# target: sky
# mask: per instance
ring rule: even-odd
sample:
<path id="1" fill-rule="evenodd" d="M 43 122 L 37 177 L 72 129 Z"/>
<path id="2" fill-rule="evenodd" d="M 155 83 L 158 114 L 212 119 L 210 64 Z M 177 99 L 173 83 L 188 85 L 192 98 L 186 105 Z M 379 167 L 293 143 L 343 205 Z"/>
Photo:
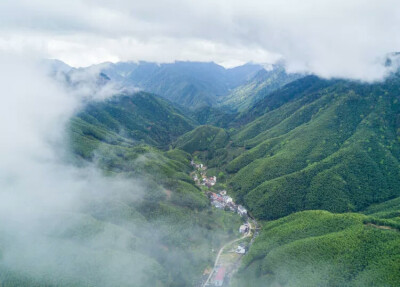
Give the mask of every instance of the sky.
<path id="1" fill-rule="evenodd" d="M 387 54 L 400 50 L 400 36 L 397 30 L 400 25 L 400 2 L 395 0 L 305 0 L 301 1 L 289 0 L 206 0 L 200 1 L 166 0 L 117 0 L 113 1 L 99 0 L 34 0 L 15 0 L 0 2 L 0 51 L 8 51 L 41 54 L 45 57 L 59 59 L 73 66 L 85 66 L 107 61 L 140 61 L 171 62 L 176 60 L 213 61 L 228 66 L 235 66 L 246 62 L 271 63 L 284 58 L 289 71 L 308 71 L 324 77 L 342 77 L 372 81 L 380 79 L 388 73 L 382 65 Z"/>

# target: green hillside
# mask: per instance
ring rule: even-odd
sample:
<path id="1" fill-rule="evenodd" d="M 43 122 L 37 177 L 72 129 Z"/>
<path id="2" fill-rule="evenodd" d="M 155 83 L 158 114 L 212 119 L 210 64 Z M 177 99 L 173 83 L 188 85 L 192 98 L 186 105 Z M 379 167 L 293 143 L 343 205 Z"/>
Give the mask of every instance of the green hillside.
<path id="1" fill-rule="evenodd" d="M 238 215 L 214 209 L 210 206 L 209 201 L 189 176 L 191 155 L 181 150 L 161 150 L 143 143 L 146 142 L 164 146 L 182 132 L 192 128 L 191 122 L 163 100 L 147 94 L 140 93 L 129 96 L 119 96 L 106 101 L 93 103 L 71 120 L 69 133 L 72 156 L 68 156 L 68 161 L 78 166 L 94 164 L 101 169 L 107 178 L 132 182 L 132 193 L 115 194 L 108 198 L 92 198 L 83 211 L 71 210 L 64 214 L 49 214 L 44 216 L 56 219 L 49 232 L 31 240 L 37 244 L 35 251 L 40 252 L 42 245 L 57 249 L 62 258 L 52 258 L 47 254 L 31 254 L 28 249 L 17 252 L 22 258 L 14 258 L 24 263 L 23 256 L 39 256 L 47 258 L 37 266 L 21 265 L 14 270 L 0 260 L 0 282 L 1 286 L 165 286 L 189 286 L 200 279 L 205 268 L 213 263 L 214 255 L 211 249 L 216 249 L 224 242 L 238 236 L 238 228 L 242 221 Z M 3 251 L 19 245 L 7 236 L 7 231 L 0 230 L 0 259 Z M 136 194 L 134 187 L 139 185 L 144 194 Z"/>
<path id="2" fill-rule="evenodd" d="M 255 103 L 264 98 L 269 94 L 289 83 L 304 76 L 297 74 L 287 74 L 284 67 L 280 65 L 274 65 L 271 70 L 261 70 L 252 78 L 247 82 L 234 89 L 228 96 L 221 99 L 221 105 L 233 109 L 240 111 L 244 111 L 254 105 Z"/>
<path id="3" fill-rule="evenodd" d="M 105 101 L 89 103 L 82 112 L 79 113 L 74 121 L 73 129 L 81 133 L 91 139 L 96 139 L 104 142 L 117 141 L 119 142 L 129 140 L 128 142 L 143 143 L 162 148 L 166 147 L 179 136 L 190 130 L 194 127 L 193 121 L 185 116 L 175 107 L 165 100 L 157 96 L 141 92 L 140 93 L 128 94 L 117 96 Z"/>
<path id="4" fill-rule="evenodd" d="M 232 122 L 236 120 L 238 113 L 232 110 L 225 107 L 216 107 L 218 108 L 210 107 L 202 107 L 204 108 L 197 109 L 187 114 L 189 117 L 194 119 L 198 124 L 203 125 L 210 125 L 219 127 L 223 128 L 227 128 L 231 126 Z"/>
<path id="5" fill-rule="evenodd" d="M 238 199 L 247 205 L 255 216 L 262 219 L 275 219 L 297 211 L 309 209 L 323 209 L 334 212 L 359 211 L 376 202 L 381 202 L 400 195 L 400 146 L 399 137 L 400 133 L 399 110 L 400 84 L 398 78 L 393 78 L 383 83 L 370 85 L 343 81 L 324 81 L 311 76 L 292 83 L 267 97 L 247 112 L 242 118 L 257 118 L 244 126 L 232 136 L 235 146 L 244 146 L 247 150 L 226 165 L 226 171 L 231 174 L 230 182 Z M 261 116 L 255 117 L 262 112 Z"/>
<path id="6" fill-rule="evenodd" d="M 260 224 L 262 228 L 232 281 L 233 286 L 399 286 L 400 243 L 400 78 L 396 74 L 384 82 L 369 84 L 336 79 L 324 80 L 312 75 L 295 80 L 299 75 L 288 76 L 281 69 L 271 74 L 261 72 L 254 78 L 255 67 L 246 65 L 235 69 L 226 69 L 211 63 L 182 63 L 168 65 L 138 64 L 119 65 L 109 72 L 111 78 L 148 85 L 165 97 L 195 110 L 183 110 L 158 96 L 146 93 L 122 94 L 103 101 L 89 102 L 70 122 L 67 132 L 69 150 L 63 155 L 69 164 L 79 167 L 96 166 L 106 178 L 128 180 L 132 187 L 141 185 L 141 194 L 114 194 L 109 198 L 91 198 L 84 210 L 73 209 L 45 216 L 57 218 L 58 222 L 48 222 L 54 228 L 32 240 L 36 246 L 49 246 L 62 251 L 60 258 L 53 258 L 44 266 L 19 266 L 14 270 L 0 260 L 0 286 L 192 286 L 197 284 L 206 266 L 212 266 L 218 247 L 238 236 L 238 228 L 243 220 L 236 214 L 213 208 L 202 190 L 192 182 L 190 161 L 194 158 L 208 166 L 207 174 L 219 176 L 216 188 L 226 188 L 237 204 L 243 204 Z M 0 257 L 19 244 L 4 230 L 0 230 Z M 209 107 L 234 88 L 224 105 Z M 20 263 L 25 256 L 42 256 L 46 254 L 31 254 L 29 250 L 19 250 Z M 116 278 L 111 271 L 122 267 L 124 276 Z M 106 263 L 111 272 L 99 277 Z"/>
<path id="7" fill-rule="evenodd" d="M 174 144 L 176 148 L 181 149 L 189 153 L 193 153 L 196 151 L 207 151 L 212 152 L 218 149 L 224 148 L 228 144 L 229 136 L 227 132 L 223 129 L 211 126 L 200 126 L 195 129 L 187 133 L 179 138 Z"/>
<path id="8" fill-rule="evenodd" d="M 212 106 L 216 105 L 220 99 L 229 94 L 231 90 L 243 84 L 251 78 L 259 71 L 264 68 L 260 65 L 254 64 L 247 64 L 233 68 L 227 69 L 219 65 L 212 62 L 201 62 L 179 61 L 172 63 L 155 63 L 141 61 L 137 63 L 130 62 L 110 63 L 104 63 L 86 68 L 90 71 L 101 71 L 106 75 L 110 77 L 113 82 L 124 87 L 128 87 L 139 88 L 144 91 L 154 93 L 186 108 L 193 109 Z"/>
<path id="9" fill-rule="evenodd" d="M 400 234 L 399 230 L 383 229 L 364 223 L 366 216 L 354 213 L 334 214 L 324 211 L 303 211 L 265 224 L 260 235 L 246 256 L 232 286 L 384 286 L 400 286 L 399 272 L 400 268 Z"/>

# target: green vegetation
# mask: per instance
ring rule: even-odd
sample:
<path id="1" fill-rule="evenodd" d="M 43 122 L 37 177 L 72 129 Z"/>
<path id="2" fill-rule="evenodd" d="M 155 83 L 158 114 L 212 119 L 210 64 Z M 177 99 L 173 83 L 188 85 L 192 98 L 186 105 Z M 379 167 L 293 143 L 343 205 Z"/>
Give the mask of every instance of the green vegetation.
<path id="1" fill-rule="evenodd" d="M 65 223 L 54 223 L 57 227 L 44 244 L 48 246 L 55 245 L 65 252 L 65 258 L 55 259 L 53 263 L 46 267 L 46 275 L 36 270 L 35 266 L 19 267 L 27 271 L 22 273 L 15 270 L 9 270 L 7 265 L 0 265 L 0 286 L 188 286 L 199 280 L 204 269 L 213 263 L 215 254 L 210 251 L 216 249 L 225 241 L 238 236 L 238 228 L 242 221 L 237 214 L 221 211 L 211 207 L 204 193 L 195 185 L 189 176 L 191 155 L 181 150 L 161 150 L 144 143 L 165 147 L 177 136 L 192 127 L 191 122 L 166 102 L 148 94 L 140 93 L 130 96 L 120 96 L 104 102 L 93 103 L 71 120 L 69 134 L 71 151 L 74 156 L 67 158 L 75 164 L 85 166 L 89 160 L 104 171 L 104 176 L 132 180 L 132 194 L 116 195 L 107 199 L 91 200 L 83 213 L 73 212 L 62 217 Z M 12 246 L 12 239 L 3 237 L 0 230 L 0 258 L 3 249 Z M 121 268 L 122 262 L 127 272 L 112 272 L 116 268 Z M 100 276 L 98 272 L 104 272 L 105 266 L 111 273 Z M 92 246 L 89 242 L 101 242 L 100 247 L 97 243 Z M 80 250 L 80 254 L 70 253 L 74 250 Z M 117 279 L 114 274 L 125 274 Z M 110 278 L 104 281 L 99 278 Z"/>
<path id="2" fill-rule="evenodd" d="M 174 107 L 168 102 L 159 97 L 145 93 L 136 93 L 131 95 L 124 95 L 116 96 L 106 101 L 90 103 L 77 117 L 74 121 L 73 131 L 81 133 L 90 140 L 93 139 L 103 142 L 118 144 L 127 139 L 131 142 L 149 144 L 160 148 L 164 148 L 179 136 L 193 129 L 193 121 L 183 115 L 178 109 Z"/>
<path id="3" fill-rule="evenodd" d="M 274 65 L 271 70 L 261 70 L 245 84 L 238 87 L 231 92 L 228 96 L 223 99 L 221 104 L 226 107 L 237 110 L 241 112 L 246 110 L 265 97 L 274 91 L 293 81 L 303 76 L 299 74 L 287 74 L 284 67 L 280 65 Z"/>
<path id="4" fill-rule="evenodd" d="M 223 129 L 211 126 L 201 126 L 188 133 L 179 138 L 175 143 L 175 147 L 183 150 L 189 153 L 193 153 L 196 151 L 205 151 L 214 152 L 218 149 L 224 148 L 228 144 L 229 136 L 227 132 Z"/>
<path id="5" fill-rule="evenodd" d="M 261 103 L 250 109 L 248 119 L 263 109 L 265 113 L 240 129 L 232 138 L 236 147 L 244 146 L 247 150 L 226 165 L 226 171 L 231 175 L 230 183 L 235 192 L 237 199 L 247 205 L 255 216 L 262 219 L 275 219 L 297 211 L 309 209 L 323 209 L 334 212 L 359 211 L 374 203 L 381 202 L 400 195 L 400 167 L 398 158 L 400 158 L 399 125 L 398 115 L 400 110 L 399 98 L 400 86 L 398 78 L 391 79 L 384 83 L 368 85 L 342 81 L 326 81 L 308 77 L 290 84 L 281 90 L 270 95 Z"/>
<path id="6" fill-rule="evenodd" d="M 136 264 L 132 257 L 144 262 L 138 286 L 190 286 L 197 280 L 206 266 L 212 263 L 213 255 L 210 251 L 235 234 L 241 221 L 237 215 L 212 208 L 201 189 L 194 185 L 188 173 L 193 170 L 189 162 L 193 158 L 207 165 L 207 173 L 218 177 L 217 185 L 210 189 L 227 188 L 237 203 L 245 205 L 256 219 L 265 221 L 260 234 L 246 256 L 234 282 L 234 286 L 399 286 L 400 252 L 398 247 L 400 243 L 400 77 L 396 75 L 381 83 L 368 84 L 338 80 L 323 80 L 311 75 L 295 81 L 296 75 L 289 76 L 278 70 L 270 74 L 261 71 L 255 78 L 249 76 L 255 67 L 247 67 L 228 72 L 216 66 L 180 64 L 159 67 L 143 64 L 125 80 L 133 79 L 144 85 L 153 86 L 155 91 L 172 100 L 193 108 L 221 104 L 219 108 L 206 108 L 185 113 L 156 96 L 144 93 L 117 96 L 102 102 L 91 103 L 72 120 L 68 131 L 73 163 L 84 166 L 89 161 L 100 167 L 106 176 L 140 179 L 144 182 L 144 195 L 138 200 L 123 200 L 117 197 L 107 203 L 93 202 L 85 214 L 73 214 L 76 224 L 55 232 L 54 237 L 65 240 L 90 239 L 107 230 L 113 236 L 130 243 L 122 250 L 107 245 L 96 250 L 89 245 L 84 251 L 100 262 L 112 258 L 126 258 L 128 269 Z M 110 286 L 109 282 L 81 281 L 72 276 L 58 282 L 53 275 L 43 278 L 21 275 L 0 265 L 0 283 L 4 286 L 53 286 L 62 284 L 72 286 Z M 182 72 L 194 70 L 202 77 L 182 77 Z M 130 277 L 112 283 L 119 286 L 129 285 Z M 223 103 L 221 95 L 235 87 L 234 91 Z M 0 235 L 0 256 L 7 240 Z M 236 78 L 230 82 L 225 77 L 232 72 Z M 146 71 L 155 77 L 141 78 Z M 214 82 L 216 76 L 223 76 L 222 81 Z M 203 74 L 210 69 L 215 71 L 209 75 Z M 237 88 L 238 82 L 246 84 Z"/>
<path id="7" fill-rule="evenodd" d="M 244 257 L 243 264 L 234 281 L 233 286 L 362 286 L 399 286 L 400 280 L 398 273 L 400 266 L 400 232 L 393 230 L 386 230 L 367 225 L 363 221 L 367 216 L 352 213 L 334 214 L 324 211 L 303 211 L 265 224 L 260 235 L 256 240 L 249 253 Z"/>
<path id="8" fill-rule="evenodd" d="M 230 69 L 226 69 L 223 67 L 211 62 L 207 63 L 201 62 L 188 62 L 176 61 L 178 62 L 161 64 L 145 62 L 140 62 L 137 64 L 130 63 L 128 69 L 117 65 L 113 65 L 104 71 L 105 74 L 110 75 L 113 79 L 123 83 L 124 85 L 138 87 L 146 91 L 154 93 L 182 106 L 194 110 L 199 108 L 212 106 L 217 104 L 220 99 L 228 95 L 230 91 L 244 83 L 262 69 L 262 65 L 248 64 Z M 121 74 L 127 75 L 121 80 Z M 119 72 L 124 69 L 123 73 Z"/>
<path id="9" fill-rule="evenodd" d="M 225 128 L 229 127 L 234 120 L 237 116 L 237 113 L 229 109 L 222 107 L 218 108 L 208 107 L 204 107 L 194 111 L 190 113 L 190 117 L 192 117 L 195 121 L 201 125 L 210 125 Z"/>

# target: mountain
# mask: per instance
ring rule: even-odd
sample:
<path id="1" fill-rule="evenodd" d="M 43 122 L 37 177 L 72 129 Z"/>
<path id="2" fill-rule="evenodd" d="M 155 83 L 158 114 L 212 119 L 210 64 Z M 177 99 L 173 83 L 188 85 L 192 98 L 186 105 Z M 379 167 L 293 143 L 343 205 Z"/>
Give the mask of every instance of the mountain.
<path id="1" fill-rule="evenodd" d="M 73 68 L 61 61 L 56 59 L 45 59 L 41 61 L 41 64 L 48 70 L 50 75 L 58 73 L 66 73 L 70 72 Z"/>
<path id="2" fill-rule="evenodd" d="M 235 287 L 244 286 L 260 287 L 265 286 L 399 286 L 400 282 L 398 271 L 400 267 L 400 250 L 398 246 L 400 242 L 400 232 L 396 229 L 391 229 L 384 225 L 370 224 L 371 219 L 365 215 L 354 213 L 335 214 L 325 211 L 303 211 L 265 224 L 259 236 L 246 256 L 240 269 L 231 285 Z"/>
<path id="3" fill-rule="evenodd" d="M 76 239 L 89 242 L 105 229 L 110 231 L 110 237 L 129 243 L 120 248 L 107 243 L 101 246 L 85 245 L 81 252 L 91 255 L 80 272 L 87 275 L 83 281 L 75 281 L 67 276 L 60 279 L 48 274 L 39 280 L 21 275 L 0 264 L 0 282 L 7 286 L 73 285 L 78 286 L 131 286 L 133 281 L 139 286 L 191 286 L 198 282 L 206 267 L 213 265 L 216 252 L 212 252 L 238 236 L 237 231 L 242 220 L 232 213 L 211 207 L 201 187 L 195 185 L 190 175 L 192 158 L 207 165 L 207 176 L 217 175 L 218 181 L 211 191 L 226 189 L 236 202 L 245 206 L 262 228 L 257 232 L 250 248 L 230 282 L 232 286 L 399 286 L 400 200 L 400 75 L 394 74 L 382 82 L 366 83 L 337 79 L 326 80 L 312 75 L 289 75 L 277 67 L 268 71 L 249 65 L 227 70 L 213 63 L 178 62 L 171 64 L 140 63 L 105 64 L 92 67 L 90 73 L 98 84 L 114 81 L 126 86 L 151 89 L 164 94 L 160 96 L 144 92 L 135 93 L 125 92 L 105 100 L 90 101 L 71 121 L 68 132 L 70 152 L 68 160 L 79 166 L 96 165 L 108 176 L 140 180 L 146 187 L 143 196 L 137 201 L 114 195 L 105 203 L 94 202 L 83 214 L 70 213 L 75 222 L 50 235 L 68 243 Z M 134 262 L 144 262 L 146 267 L 139 270 L 142 278 L 114 278 L 112 282 L 96 282 L 96 265 L 109 259 L 126 261 L 127 270 L 137 269 Z M 85 68 L 67 72 L 67 79 L 75 75 L 85 74 Z M 8 239 L 0 234 L 0 257 Z M 193 93 L 186 92 L 191 86 Z"/>
<path id="4" fill-rule="evenodd" d="M 267 70 L 263 69 L 257 72 L 257 74 L 242 85 L 239 86 L 229 93 L 229 95 L 221 100 L 220 105 L 242 112 L 255 104 L 256 102 L 265 97 L 270 93 L 299 78 L 303 77 L 303 75 L 294 73 L 290 74 L 286 73 L 284 66 L 281 63 L 276 65 L 272 65 L 270 69 Z"/>
<path id="5" fill-rule="evenodd" d="M 400 251 L 397 247 L 400 243 L 400 197 L 377 204 L 372 205 L 361 213 L 350 213 L 336 214 L 325 211 L 305 211 L 296 213 L 280 219 L 266 223 L 251 249 L 246 256 L 238 274 L 234 278 L 232 286 L 242 286 L 246 284 L 250 286 L 391 286 L 398 286 L 400 282 L 397 271 L 400 267 Z"/>
<path id="6" fill-rule="evenodd" d="M 400 243 L 400 75 L 393 75 L 383 82 L 369 84 L 338 79 L 326 80 L 313 76 L 307 76 L 293 81 L 270 93 L 254 104 L 233 117 L 228 125 L 226 140 L 215 142 L 216 135 L 223 132 L 211 126 L 202 126 L 178 138 L 176 147 L 185 150 L 206 163 L 208 167 L 222 172 L 236 200 L 247 206 L 254 217 L 262 221 L 262 228 L 231 282 L 232 286 L 398 286 L 400 282 L 397 272 L 400 267 L 400 252 L 397 247 Z"/>
<path id="7" fill-rule="evenodd" d="M 271 65 L 267 70 L 261 65 L 248 63 L 244 65 L 227 69 L 212 62 L 184 62 L 180 61 L 160 64 L 141 61 L 137 63 L 133 62 L 103 63 L 83 68 L 71 68 L 59 61 L 50 61 L 53 70 L 59 68 L 60 72 L 67 74 L 69 78 L 82 78 L 86 72 L 91 78 L 97 75 L 103 75 L 119 86 L 127 89 L 141 90 L 159 95 L 186 108 L 193 110 L 209 107 L 221 106 L 225 109 L 237 110 L 242 111 L 249 107 L 259 100 L 286 84 L 303 76 L 299 74 L 287 74 L 283 64 Z"/>
<path id="8" fill-rule="evenodd" d="M 170 218 L 163 208 L 178 210 L 189 208 L 200 212 L 185 211 L 184 215 L 195 220 L 185 224 L 202 224 L 202 220 L 216 220 L 214 216 L 207 218 L 202 215 L 210 209 L 187 177 L 189 158 L 198 158 L 223 181 L 221 186 L 228 189 L 237 202 L 244 204 L 255 218 L 261 220 L 262 228 L 232 281 L 232 286 L 395 286 L 399 284 L 396 271 L 399 266 L 397 246 L 400 242 L 399 232 L 400 164 L 400 118 L 400 77 L 393 76 L 384 82 L 369 84 L 336 79 L 326 80 L 313 76 L 307 76 L 293 81 L 270 93 L 248 108 L 239 113 L 212 108 L 203 109 L 193 113 L 181 113 L 179 109 L 166 105 L 188 125 L 188 130 L 180 129 L 171 137 L 148 134 L 138 145 L 134 137 L 144 131 L 140 126 L 127 126 L 131 132 L 123 133 L 102 121 L 90 123 L 109 134 L 93 138 L 90 134 L 80 132 L 79 144 L 94 140 L 102 143 L 88 147 L 97 152 L 94 158 L 103 168 L 111 171 L 144 174 L 172 192 L 171 200 L 161 196 L 155 208 L 149 201 L 145 204 L 152 207 L 138 210 L 148 219 L 148 210 L 156 210 L 150 216 Z M 178 274 L 183 286 L 200 269 L 185 267 L 187 277 L 163 263 L 162 258 L 151 254 L 168 274 Z M 136 105 L 144 110 L 135 122 L 147 124 L 152 115 L 158 119 L 157 113 L 144 112 L 156 109 L 168 109 L 161 104 L 147 110 L 145 102 Z M 113 99 L 98 106 L 100 110 L 108 111 L 111 107 L 130 107 L 123 97 L 117 101 Z M 175 121 L 168 121 L 168 117 L 161 117 L 157 124 L 163 135 L 170 134 Z M 199 120 L 211 122 L 224 118 L 230 115 L 225 128 L 211 125 L 198 125 Z M 185 250 L 185 256 L 196 256 L 188 250 L 199 244 L 204 244 L 205 232 L 194 245 Z M 161 145 L 174 147 L 168 151 L 160 151 L 145 144 Z M 100 119 L 103 112 L 89 113 L 93 118 Z M 117 126 L 125 125 L 130 121 L 119 120 Z M 197 266 L 206 266 L 205 261 L 199 259 Z M 234 219 L 230 217 L 228 226 L 234 225 Z M 186 235 L 179 237 L 179 247 Z M 82 154 L 78 145 L 75 154 Z M 138 112 L 133 108 L 128 114 Z"/>
<path id="9" fill-rule="evenodd" d="M 228 94 L 233 89 L 243 84 L 251 78 L 259 71 L 263 69 L 262 65 L 250 64 L 228 69 L 211 62 L 188 62 L 176 61 L 178 62 L 160 64 L 148 62 L 108 63 L 88 67 L 87 70 L 102 72 L 124 87 L 130 87 L 157 94 L 171 101 L 187 108 L 194 109 L 206 106 L 211 106 L 216 105 L 219 100 Z"/>
<path id="10" fill-rule="evenodd" d="M 70 122 L 67 132 L 70 153 L 65 153 L 66 161 L 77 166 L 97 166 L 106 178 L 118 186 L 109 186 L 111 193 L 79 198 L 79 204 L 86 207 L 57 211 L 42 211 L 50 218 L 49 229 L 42 236 L 45 240 L 30 238 L 32 245 L 27 246 L 27 250 L 16 252 L 22 256 L 35 256 L 42 251 L 41 258 L 37 258 L 38 266 L 20 265 L 13 269 L 2 260 L 0 264 L 0 281 L 2 286 L 138 286 L 179 287 L 190 286 L 201 279 L 201 275 L 214 259 L 213 249 L 219 248 L 220 243 L 231 240 L 240 235 L 238 229 L 243 220 L 237 215 L 212 208 L 204 192 L 195 185 L 189 174 L 192 170 L 190 154 L 178 149 L 168 149 L 168 145 L 180 135 L 194 128 L 194 124 L 166 100 L 151 94 L 141 92 L 132 94 L 121 94 L 105 100 L 89 102 Z M 6 230 L 0 230 L 0 257 L 11 248 L 15 248 L 13 238 L 9 237 Z M 55 248 L 60 258 L 48 254 L 48 248 Z"/>
<path id="11" fill-rule="evenodd" d="M 178 138 L 178 139 L 174 144 L 176 148 L 183 150 L 191 154 L 197 151 L 205 151 L 212 152 L 218 149 L 224 148 L 228 143 L 229 139 L 229 135 L 224 129 L 211 126 L 200 126 L 193 130 L 189 132 Z"/>
<path id="12" fill-rule="evenodd" d="M 399 112 L 400 78 L 395 76 L 382 83 L 368 84 L 338 80 L 327 81 L 310 76 L 289 84 L 280 90 L 271 94 L 252 107 L 242 118 L 255 119 L 239 129 L 232 137 L 234 144 L 247 150 L 226 165 L 226 171 L 232 175 L 230 182 L 237 195 L 259 219 L 275 219 L 297 211 L 309 209 L 323 209 L 334 212 L 359 211 L 376 202 L 381 202 L 400 195 L 400 168 L 399 164 L 400 150 L 399 136 L 400 132 Z"/>
<path id="13" fill-rule="evenodd" d="M 107 142 L 119 142 L 119 139 L 136 143 L 146 143 L 161 148 L 165 148 L 179 136 L 193 129 L 194 127 L 194 122 L 183 114 L 166 100 L 154 95 L 142 92 L 117 95 L 107 100 L 103 101 L 92 102 L 87 105 L 84 110 L 79 113 L 74 120 L 74 127 L 79 127 L 79 133 L 88 137 Z M 81 151 L 82 155 L 87 152 Z"/>

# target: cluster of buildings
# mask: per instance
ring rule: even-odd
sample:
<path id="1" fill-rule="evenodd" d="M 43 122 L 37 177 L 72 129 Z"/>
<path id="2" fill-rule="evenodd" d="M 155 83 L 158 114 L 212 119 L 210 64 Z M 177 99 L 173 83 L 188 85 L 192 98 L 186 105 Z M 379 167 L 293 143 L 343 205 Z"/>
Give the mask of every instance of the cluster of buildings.
<path id="1" fill-rule="evenodd" d="M 236 205 L 231 197 L 227 195 L 225 190 L 223 190 L 218 193 L 214 193 L 214 192 L 209 193 L 209 197 L 211 201 L 211 204 L 217 208 L 222 209 L 229 208 L 230 211 L 236 212 L 240 215 L 243 216 L 247 215 L 247 211 L 244 207 L 240 205 Z"/>
<path id="2" fill-rule="evenodd" d="M 195 169 L 200 170 L 204 170 L 207 168 L 201 163 L 196 163 L 192 160 L 191 159 L 191 164 Z"/>
<path id="3" fill-rule="evenodd" d="M 211 187 L 215 185 L 217 181 L 217 180 L 216 176 L 210 177 L 205 176 L 207 175 L 202 175 L 202 185 L 204 185 L 208 187 Z"/>
<path id="4" fill-rule="evenodd" d="M 200 176 L 196 173 L 193 174 L 193 180 L 197 183 L 195 184 L 206 186 L 210 188 L 216 184 L 217 180 L 216 176 L 208 177 L 207 178 L 205 170 L 208 168 L 201 163 L 195 163 L 192 159 L 191 164 L 197 171 L 200 171 Z"/>
<path id="5" fill-rule="evenodd" d="M 247 210 L 243 206 L 235 204 L 230 196 L 228 196 L 226 190 L 222 190 L 217 193 L 214 192 L 208 193 L 209 197 L 211 201 L 211 204 L 217 208 L 222 209 L 228 208 L 232 211 L 237 213 L 242 216 L 247 216 Z M 192 176 L 197 185 L 201 185 L 209 187 L 213 187 L 217 182 L 217 176 L 207 177 L 206 173 L 207 167 L 201 163 L 197 163 L 191 160 L 191 164 L 198 172 L 194 172 Z"/>
<path id="6" fill-rule="evenodd" d="M 195 173 L 193 176 L 193 180 L 197 183 L 195 184 L 206 186 L 210 188 L 216 184 L 217 180 L 216 176 L 210 177 L 208 177 L 204 174 L 206 173 L 201 173 L 201 177 L 199 179 L 199 176 Z"/>

